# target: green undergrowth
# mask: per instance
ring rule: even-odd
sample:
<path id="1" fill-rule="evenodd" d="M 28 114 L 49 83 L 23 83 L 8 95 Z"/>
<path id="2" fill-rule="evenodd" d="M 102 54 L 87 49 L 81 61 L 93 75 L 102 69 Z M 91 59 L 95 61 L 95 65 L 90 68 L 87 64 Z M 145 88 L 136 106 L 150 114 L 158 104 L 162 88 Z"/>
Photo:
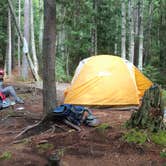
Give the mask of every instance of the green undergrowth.
<path id="1" fill-rule="evenodd" d="M 153 141 L 156 145 L 157 144 L 161 145 L 166 146 L 166 131 L 160 131 L 156 133 L 152 133 L 151 136 L 152 143 Z"/>
<path id="2" fill-rule="evenodd" d="M 130 129 L 132 130 L 130 130 L 123 135 L 123 140 L 129 143 L 131 142 L 143 145 L 144 144 L 148 141 L 147 140 L 159 145 L 161 145 L 165 147 L 166 147 L 166 131 L 162 130 L 161 130 L 157 132 L 150 132 L 146 130 Z"/>
<path id="3" fill-rule="evenodd" d="M 164 106 L 165 108 L 166 106 L 166 90 L 162 90 L 162 98 Z"/>
<path id="4" fill-rule="evenodd" d="M 138 131 L 134 129 L 133 129 L 128 132 L 124 134 L 123 138 L 126 142 L 130 143 L 131 142 L 140 144 L 144 144 L 147 140 L 147 133 L 146 132 L 140 131 L 138 129 Z"/>
<path id="5" fill-rule="evenodd" d="M 37 145 L 37 148 L 40 153 L 42 153 L 48 150 L 52 150 L 54 147 L 54 145 L 49 143 L 45 143 Z"/>
<path id="6" fill-rule="evenodd" d="M 12 153 L 7 151 L 5 152 L 0 156 L 0 160 L 10 160 L 12 157 Z"/>
<path id="7" fill-rule="evenodd" d="M 96 131 L 98 131 L 98 132 L 103 134 L 107 131 L 106 130 L 110 128 L 110 125 L 107 123 L 104 123 L 100 124 L 97 128 L 96 126 Z"/>
<path id="8" fill-rule="evenodd" d="M 165 158 L 166 158 L 166 151 L 161 151 L 160 153 L 160 157 Z"/>

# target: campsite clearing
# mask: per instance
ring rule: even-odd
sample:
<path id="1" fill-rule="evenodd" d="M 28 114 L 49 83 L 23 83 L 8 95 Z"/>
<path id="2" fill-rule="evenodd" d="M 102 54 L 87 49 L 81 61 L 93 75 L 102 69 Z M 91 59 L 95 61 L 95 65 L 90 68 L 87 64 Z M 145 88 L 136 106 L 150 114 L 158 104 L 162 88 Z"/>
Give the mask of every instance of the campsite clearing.
<path id="1" fill-rule="evenodd" d="M 15 136 L 26 127 L 35 123 L 38 122 L 42 115 L 42 98 L 41 91 L 36 89 L 28 88 L 25 94 L 25 88 L 18 84 L 17 92 L 25 99 L 25 110 L 14 111 L 16 107 L 3 110 L 0 113 L 1 118 L 0 121 L 0 165 L 3 166 L 46 166 L 48 163 L 49 156 L 54 153 L 60 155 L 62 166 L 71 166 L 75 165 L 80 166 L 122 166 L 132 165 L 137 166 L 143 165 L 146 166 L 161 166 L 166 164 L 166 158 L 160 156 L 160 152 L 165 148 L 162 146 L 156 145 L 148 141 L 145 145 L 140 145 L 132 143 L 127 143 L 122 140 L 122 136 L 126 129 L 122 126 L 126 120 L 130 118 L 132 111 L 120 111 L 98 110 L 92 109 L 93 113 L 99 118 L 102 123 L 106 124 L 107 127 L 99 129 L 81 126 L 82 131 L 78 132 L 64 125 L 60 125 L 61 129 L 57 129 L 55 125 L 50 129 L 42 133 L 20 140 L 14 140 Z M 61 97 L 64 89 L 58 91 Z M 59 103 L 63 103 L 60 98 Z"/>

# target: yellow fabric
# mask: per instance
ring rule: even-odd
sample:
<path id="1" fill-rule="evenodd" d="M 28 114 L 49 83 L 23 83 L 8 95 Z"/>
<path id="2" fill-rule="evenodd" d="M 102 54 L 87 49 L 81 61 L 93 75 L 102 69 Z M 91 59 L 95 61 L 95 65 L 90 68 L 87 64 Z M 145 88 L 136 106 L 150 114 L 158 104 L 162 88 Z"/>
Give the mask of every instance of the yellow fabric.
<path id="1" fill-rule="evenodd" d="M 135 74 L 135 78 L 137 86 L 139 93 L 139 97 L 142 97 L 144 94 L 145 90 L 149 88 L 151 86 L 152 86 L 153 83 L 146 77 L 135 67 L 134 66 Z"/>
<path id="2" fill-rule="evenodd" d="M 126 65 L 126 64 L 122 58 L 116 56 L 104 55 L 99 56 L 94 56 L 87 59 L 80 70 L 74 78 L 71 86 L 66 90 L 65 95 L 65 99 L 64 103 L 68 104 L 85 105 L 101 105 L 105 106 L 122 105 L 135 105 L 139 104 L 139 97 L 143 94 L 144 90 L 148 88 L 152 83 L 141 73 L 134 66 L 130 66 Z M 139 77 L 136 80 L 135 77 Z"/>

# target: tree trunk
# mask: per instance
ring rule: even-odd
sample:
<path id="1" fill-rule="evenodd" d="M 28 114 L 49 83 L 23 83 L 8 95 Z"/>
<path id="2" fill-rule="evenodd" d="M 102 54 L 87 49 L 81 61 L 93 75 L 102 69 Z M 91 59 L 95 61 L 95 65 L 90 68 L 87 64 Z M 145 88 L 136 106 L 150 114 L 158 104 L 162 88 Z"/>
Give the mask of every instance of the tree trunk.
<path id="1" fill-rule="evenodd" d="M 151 61 L 150 48 L 151 48 L 152 38 L 151 34 L 152 24 L 153 9 L 153 4 L 152 0 L 150 2 L 149 0 L 148 8 L 149 12 L 148 10 L 148 31 L 145 35 L 145 38 L 148 39 L 146 42 L 145 59 L 145 62 L 150 61 Z"/>
<path id="2" fill-rule="evenodd" d="M 11 77 L 12 65 L 12 42 L 11 35 L 12 37 L 11 30 L 11 13 L 9 8 L 8 10 L 8 54 L 7 58 L 8 56 L 7 61 L 7 65 L 8 63 L 7 68 L 7 73 L 9 77 Z"/>
<path id="3" fill-rule="evenodd" d="M 44 25 L 43 20 L 44 22 L 43 13 L 43 0 L 39 0 L 39 7 L 40 19 L 40 23 L 39 36 L 39 53 L 41 54 L 43 47 L 42 49 L 43 46 L 43 42 L 42 44 L 43 40 L 43 29 Z"/>
<path id="4" fill-rule="evenodd" d="M 166 127 L 163 122 L 164 112 L 163 102 L 161 96 L 161 90 L 159 86 L 153 86 L 147 90 L 146 91 L 143 98 L 141 106 L 137 112 L 133 112 L 130 119 L 126 122 L 127 127 L 132 128 L 148 129 L 154 132 L 158 131 L 162 129 L 166 129 Z"/>
<path id="5" fill-rule="evenodd" d="M 97 23 L 96 14 L 93 16 L 93 21 L 92 19 L 93 24 L 93 28 L 91 30 L 91 44 L 92 42 L 91 51 L 91 55 L 97 55 Z M 94 13 L 97 13 L 97 1 L 95 0 L 93 0 L 93 9 L 95 12 Z"/>
<path id="6" fill-rule="evenodd" d="M 122 19 L 122 23 L 121 38 L 121 57 L 125 59 L 126 59 L 126 11 L 125 2 L 126 1 L 122 0 L 121 5 L 122 5 L 121 8 Z"/>
<path id="7" fill-rule="evenodd" d="M 115 37 L 114 50 L 114 55 L 118 55 L 118 15 L 116 14 L 115 18 L 115 22 L 116 26 L 114 27 L 116 27 L 115 32 Z"/>
<path id="8" fill-rule="evenodd" d="M 132 63 L 134 63 L 134 44 L 135 46 L 134 37 L 135 37 L 134 32 L 134 5 L 132 0 L 129 0 L 128 14 L 129 20 L 129 61 Z"/>
<path id="9" fill-rule="evenodd" d="M 31 10 L 30 14 L 31 18 L 30 16 L 31 26 L 31 42 L 32 52 L 32 56 L 34 68 L 34 69 L 38 74 L 38 61 L 36 53 L 35 39 L 34 36 L 34 23 L 33 19 L 34 21 L 33 12 L 33 2 L 34 1 L 30 0 L 30 10 L 31 8 L 30 12 Z"/>
<path id="10" fill-rule="evenodd" d="M 20 44 L 20 37 L 18 34 L 18 71 L 19 77 L 21 74 L 21 57 Z M 21 24 L 21 0 L 18 0 L 18 26 L 20 30 Z"/>
<path id="11" fill-rule="evenodd" d="M 43 107 L 44 115 L 49 115 L 55 107 L 57 103 L 56 95 L 56 91 L 55 72 L 55 53 L 56 33 L 56 4 L 55 0 L 44 0 L 44 28 L 43 47 Z"/>
<path id="12" fill-rule="evenodd" d="M 139 20 L 140 27 L 139 34 L 139 52 L 138 63 L 138 67 L 142 72 L 143 66 L 143 37 L 144 39 L 143 32 L 143 11 L 144 5 L 143 4 L 143 0 L 140 0 L 140 20 L 139 18 L 140 22 Z"/>
<path id="13" fill-rule="evenodd" d="M 30 22 L 30 4 L 29 0 L 25 0 L 24 3 L 24 36 L 27 43 L 27 47 L 29 47 L 30 29 L 30 24 L 29 26 Z M 21 75 L 22 73 L 22 78 L 25 80 L 29 79 L 28 78 L 28 69 L 29 71 L 27 57 L 25 53 L 23 54 L 22 63 L 22 71 Z"/>
<path id="14" fill-rule="evenodd" d="M 139 53 L 138 55 L 139 51 L 139 37 L 138 39 L 139 35 L 140 28 L 139 24 L 140 25 L 139 21 L 141 20 L 139 20 L 140 14 L 140 4 L 139 0 L 138 1 L 136 5 L 134 13 L 135 21 L 135 35 L 136 39 L 135 40 L 134 55 L 134 65 L 137 66 L 138 66 L 138 61 Z"/>
<path id="15" fill-rule="evenodd" d="M 34 77 L 36 81 L 40 80 L 40 78 L 38 74 L 34 68 L 34 64 L 33 63 L 30 56 L 29 57 L 29 53 L 27 49 L 28 49 L 27 41 L 26 40 L 22 34 L 18 24 L 17 21 L 15 13 L 13 7 L 11 0 L 8 0 L 9 7 L 12 14 L 15 25 L 20 38 L 20 40 L 23 46 L 24 46 L 23 50 L 24 50 L 24 53 L 26 57 L 25 58 L 27 57 L 29 64 L 30 67 Z M 27 46 L 26 52 L 25 54 L 25 50 L 24 48 L 26 48 Z"/>

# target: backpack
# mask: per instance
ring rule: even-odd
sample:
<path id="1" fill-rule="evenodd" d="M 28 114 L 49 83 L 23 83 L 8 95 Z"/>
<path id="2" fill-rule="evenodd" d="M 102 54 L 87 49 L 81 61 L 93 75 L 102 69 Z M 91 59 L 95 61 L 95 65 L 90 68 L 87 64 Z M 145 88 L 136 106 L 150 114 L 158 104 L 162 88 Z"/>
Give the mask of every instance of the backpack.
<path id="1" fill-rule="evenodd" d="M 53 110 L 53 113 L 56 118 L 61 120 L 66 119 L 76 125 L 80 126 L 82 123 L 88 126 L 94 127 L 98 125 L 99 124 L 99 120 L 94 116 L 90 110 L 85 107 L 81 106 L 76 106 L 69 104 L 65 104 L 61 105 L 57 107 Z"/>
<path id="2" fill-rule="evenodd" d="M 76 125 L 80 126 L 82 122 L 84 113 L 85 111 L 85 107 L 81 106 L 76 106 L 69 104 L 64 104 L 62 105 L 61 105 L 57 107 L 53 110 L 53 113 L 56 118 L 62 119 L 66 119 Z"/>

